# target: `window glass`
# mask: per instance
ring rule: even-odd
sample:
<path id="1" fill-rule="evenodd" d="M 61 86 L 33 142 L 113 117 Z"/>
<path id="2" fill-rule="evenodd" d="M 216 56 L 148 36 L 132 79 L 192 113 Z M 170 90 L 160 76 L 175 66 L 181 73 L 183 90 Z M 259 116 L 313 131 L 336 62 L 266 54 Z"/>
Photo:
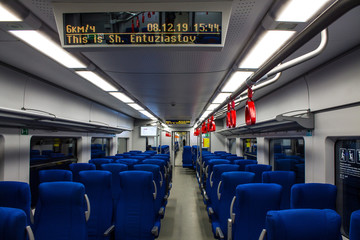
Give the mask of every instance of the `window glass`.
<path id="1" fill-rule="evenodd" d="M 337 193 L 337 212 L 341 215 L 342 221 L 342 225 L 341 229 L 342 233 L 347 237 L 349 236 L 350 217 L 352 212 L 356 210 L 360 209 L 360 143 L 360 139 L 350 139 L 346 140 L 338 140 L 335 144 L 335 182 L 338 190 Z"/>
<path id="2" fill-rule="evenodd" d="M 270 163 L 273 167 L 273 170 L 294 171 L 296 175 L 296 183 L 303 183 L 305 179 L 305 163 L 304 146 L 304 142 L 303 138 L 284 138 L 280 139 L 270 139 Z"/>
<path id="3" fill-rule="evenodd" d="M 229 148 L 229 152 L 232 154 L 236 154 L 236 138 L 231 138 L 229 139 L 228 140 Z"/>
<path id="4" fill-rule="evenodd" d="M 43 170 L 54 169 L 62 169 L 69 170 L 69 165 L 74 162 L 77 162 L 77 138 L 57 137 L 39 137 L 35 136 L 31 138 L 30 145 L 30 180 L 29 182 L 31 191 L 32 203 L 32 207 L 35 207 L 37 202 L 38 197 L 39 171 Z"/>
<path id="5" fill-rule="evenodd" d="M 121 153 L 127 152 L 127 143 L 128 139 L 126 138 L 118 138 L 118 146 L 117 153 L 119 154 L 123 154 Z"/>
<path id="6" fill-rule="evenodd" d="M 244 139 L 243 149 L 244 157 L 246 157 L 248 159 L 252 159 L 256 160 L 257 158 L 257 139 L 255 138 L 250 138 L 248 139 Z"/>
<path id="7" fill-rule="evenodd" d="M 91 140 L 91 159 L 96 158 L 103 158 L 101 157 L 109 156 L 110 152 L 110 138 L 95 138 L 94 136 Z"/>

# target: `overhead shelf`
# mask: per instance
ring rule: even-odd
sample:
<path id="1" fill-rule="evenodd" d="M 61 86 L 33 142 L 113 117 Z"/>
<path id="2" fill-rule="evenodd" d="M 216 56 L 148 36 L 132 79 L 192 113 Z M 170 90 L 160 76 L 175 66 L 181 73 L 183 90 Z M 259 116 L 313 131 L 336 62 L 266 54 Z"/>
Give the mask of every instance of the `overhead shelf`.
<path id="1" fill-rule="evenodd" d="M 225 136 L 238 135 L 253 134 L 257 133 L 276 132 L 280 131 L 303 130 L 310 130 L 314 129 L 314 114 L 309 113 L 301 116 L 290 116 L 278 115 L 273 119 L 268 120 L 257 123 L 249 126 L 245 125 L 241 125 L 235 128 L 229 128 L 216 131 L 216 133 L 219 133 Z"/>
<path id="2" fill-rule="evenodd" d="M 21 128 L 26 128 L 40 130 L 62 131 L 83 132 L 99 133 L 114 134 L 118 134 L 124 131 L 128 131 L 132 130 L 121 127 L 116 127 L 110 126 L 105 123 L 90 122 L 85 122 L 69 119 L 56 117 L 55 115 L 50 115 L 28 112 L 24 110 L 16 110 L 12 109 L 0 108 L 0 127 Z"/>

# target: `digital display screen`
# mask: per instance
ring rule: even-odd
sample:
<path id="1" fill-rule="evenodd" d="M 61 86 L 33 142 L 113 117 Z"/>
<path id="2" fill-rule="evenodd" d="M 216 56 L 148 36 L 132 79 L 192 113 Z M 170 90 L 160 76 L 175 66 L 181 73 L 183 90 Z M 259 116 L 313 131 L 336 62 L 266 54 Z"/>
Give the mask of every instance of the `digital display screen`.
<path id="1" fill-rule="evenodd" d="M 144 136 L 155 137 L 157 136 L 157 127 L 155 126 L 142 126 L 140 129 L 140 136 Z"/>
<path id="2" fill-rule="evenodd" d="M 75 46 L 94 45 L 98 46 L 111 45 L 119 46 L 124 45 L 216 45 L 221 45 L 222 33 L 222 12 L 163 12 L 117 12 L 95 13 L 63 13 L 64 25 L 64 46 Z"/>

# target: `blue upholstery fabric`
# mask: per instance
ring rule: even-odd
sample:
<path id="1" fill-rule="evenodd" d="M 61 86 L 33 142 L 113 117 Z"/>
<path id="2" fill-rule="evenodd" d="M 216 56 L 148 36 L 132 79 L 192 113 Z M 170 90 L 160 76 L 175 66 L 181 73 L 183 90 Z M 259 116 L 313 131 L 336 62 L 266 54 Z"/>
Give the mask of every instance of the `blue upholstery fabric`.
<path id="1" fill-rule="evenodd" d="M 123 158 L 125 159 L 120 159 L 116 160 L 116 163 L 126 164 L 127 165 L 129 170 L 133 170 L 133 167 L 134 165 L 139 163 L 139 160 L 135 159 L 127 158 Z"/>
<path id="2" fill-rule="evenodd" d="M 267 213 L 266 220 L 267 240 L 317 240 L 321 239 L 332 240 L 342 240 L 340 231 L 341 219 L 339 215 L 334 210 L 326 209 L 321 210 L 319 209 L 288 209 L 290 210 L 270 211 Z"/>
<path id="3" fill-rule="evenodd" d="M 129 153 L 134 154 L 139 154 L 143 152 L 139 150 L 132 150 L 130 151 L 129 152 Z"/>
<path id="4" fill-rule="evenodd" d="M 255 160 L 242 159 L 240 160 L 234 160 L 234 164 L 236 164 L 240 166 L 240 170 L 239 168 L 240 171 L 245 171 L 245 166 L 251 164 L 257 164 L 257 161 Z"/>
<path id="5" fill-rule="evenodd" d="M 324 209 L 331 209 L 336 210 L 336 204 L 337 188 L 335 185 L 322 183 L 305 183 L 303 184 L 296 184 L 292 186 L 291 193 L 291 208 L 303 208 Z"/>
<path id="6" fill-rule="evenodd" d="M 230 216 L 229 210 L 231 202 L 236 193 L 236 187 L 241 184 L 252 183 L 256 174 L 248 172 L 236 171 L 234 172 L 224 172 L 221 176 L 221 185 L 219 190 L 220 196 L 218 207 L 218 224 L 227 240 L 227 221 Z M 213 224 L 213 228 L 217 229 L 216 228 L 216 224 Z"/>
<path id="7" fill-rule="evenodd" d="M 27 217 L 24 211 L 20 209 L 3 207 L 0 207 L 0 239 L 5 240 L 27 240 L 26 235 Z"/>
<path id="8" fill-rule="evenodd" d="M 95 170 L 89 170 L 87 171 L 83 171 L 79 173 L 80 177 L 80 181 L 85 187 L 86 195 L 87 193 L 91 206 L 91 212 L 90 217 L 87 223 L 88 227 L 88 240 L 102 240 L 109 239 L 109 237 L 104 237 L 103 235 L 106 230 L 112 225 L 113 209 L 112 190 L 112 175 L 109 171 Z"/>
<path id="9" fill-rule="evenodd" d="M 116 240 L 126 240 L 143 239 L 141 240 L 155 239 L 151 232 L 155 222 L 153 190 L 153 175 L 151 172 L 141 171 L 137 171 L 125 171 L 120 173 L 120 184 L 122 193 L 123 193 L 118 202 L 116 217 L 116 229 L 115 234 Z"/>
<path id="10" fill-rule="evenodd" d="M 221 177 L 223 173 L 228 172 L 234 171 L 238 171 L 239 167 L 238 165 L 228 164 L 219 164 L 213 166 L 212 186 L 210 189 L 209 198 L 210 196 L 211 201 L 211 205 L 215 213 L 215 218 L 218 218 L 219 207 L 218 205 L 219 201 L 217 195 L 217 190 L 220 180 L 221 182 Z"/>
<path id="11" fill-rule="evenodd" d="M 27 224 L 30 225 L 30 218 L 31 198 L 31 194 L 29 184 L 24 182 L 8 181 L 0 181 L 0 207 L 18 208 L 19 209 L 23 210 L 27 216 Z"/>
<path id="12" fill-rule="evenodd" d="M 249 164 L 245 166 L 245 171 L 251 172 L 255 173 L 255 177 L 254 182 L 257 183 L 261 183 L 262 181 L 262 173 L 266 171 L 270 171 L 272 170 L 272 166 L 271 165 L 259 164 Z"/>
<path id="13" fill-rule="evenodd" d="M 36 240 L 60 240 L 69 239 L 84 240 L 88 239 L 87 234 L 85 215 L 86 207 L 84 195 L 85 193 L 85 188 L 82 183 L 70 182 L 47 182 L 39 185 L 39 198 L 35 214 L 34 232 Z"/>
<path id="14" fill-rule="evenodd" d="M 72 172 L 68 170 L 58 169 L 50 169 L 48 170 L 43 170 L 39 171 L 39 183 L 49 182 L 62 181 L 73 181 L 73 179 Z"/>
<path id="15" fill-rule="evenodd" d="M 251 183 L 247 184 L 243 184 L 236 187 L 236 199 L 233 211 L 235 214 L 235 220 L 233 226 L 233 239 L 236 240 L 244 239 L 251 240 L 258 240 L 261 232 L 265 227 L 265 219 L 266 215 L 269 210 L 278 210 L 280 205 L 282 187 L 278 184 L 266 183 Z"/>
<path id="16" fill-rule="evenodd" d="M 183 167 L 192 167 L 192 160 L 191 147 L 189 146 L 184 146 L 183 153 L 182 157 Z"/>
<path id="17" fill-rule="evenodd" d="M 352 212 L 350 222 L 350 227 L 349 234 L 350 240 L 360 240 L 360 210 L 359 210 Z"/>
<path id="18" fill-rule="evenodd" d="M 119 173 L 128 170 L 128 166 L 125 164 L 115 163 L 111 163 L 109 164 L 105 164 L 101 166 L 103 169 L 112 173 L 112 196 L 114 203 L 114 207 L 116 207 L 116 203 L 120 195 L 120 180 Z"/>
<path id="19" fill-rule="evenodd" d="M 89 163 L 91 163 L 95 164 L 97 170 L 101 170 L 101 165 L 104 164 L 112 163 L 113 161 L 112 159 L 104 158 L 95 158 L 90 160 L 89 159 Z"/>
<path id="20" fill-rule="evenodd" d="M 95 164 L 89 163 L 74 163 L 69 165 L 71 172 L 72 170 L 73 176 L 73 181 L 75 182 L 79 182 L 79 172 L 85 170 L 95 170 L 96 168 Z"/>
<path id="21" fill-rule="evenodd" d="M 138 165 L 134 165 L 134 170 L 144 171 L 148 171 L 153 173 L 153 180 L 155 181 L 157 188 L 157 194 L 155 204 L 155 213 L 157 216 L 160 208 L 161 208 L 163 199 L 165 195 L 165 182 L 163 178 L 162 183 L 160 183 L 161 181 L 161 177 L 160 166 L 152 164 L 136 164 Z"/>
<path id="22" fill-rule="evenodd" d="M 168 178 L 171 177 L 167 174 L 167 170 L 165 166 L 165 160 L 157 159 L 148 159 L 143 161 L 143 164 L 152 164 L 157 165 L 159 166 L 164 178 L 164 183 L 160 189 L 158 191 L 161 198 L 162 199 L 166 196 L 168 189 L 167 190 L 170 179 Z M 160 205 L 165 206 L 167 202 L 162 200 L 162 204 Z"/>
<path id="23" fill-rule="evenodd" d="M 280 209 L 289 209 L 290 207 L 290 202 L 291 188 L 295 183 L 296 177 L 294 172 L 292 171 L 265 171 L 267 172 L 263 172 L 262 179 L 263 179 L 263 183 L 276 183 L 282 186 L 282 190 L 281 199 Z"/>

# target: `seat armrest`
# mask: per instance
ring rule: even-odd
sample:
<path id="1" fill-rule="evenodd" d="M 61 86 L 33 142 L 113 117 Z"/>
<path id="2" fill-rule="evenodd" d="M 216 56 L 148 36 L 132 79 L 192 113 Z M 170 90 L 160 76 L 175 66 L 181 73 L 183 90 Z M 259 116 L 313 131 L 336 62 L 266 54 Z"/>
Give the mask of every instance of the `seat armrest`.
<path id="1" fill-rule="evenodd" d="M 224 239 L 224 235 L 220 227 L 216 227 L 216 236 L 220 238 L 220 239 Z"/>
<path id="2" fill-rule="evenodd" d="M 26 229 L 28 237 L 29 240 L 35 240 L 33 232 L 30 226 L 26 226 Z"/>
<path id="3" fill-rule="evenodd" d="M 115 228 L 115 225 L 111 225 L 104 233 L 103 235 L 106 237 L 110 235 L 109 234 L 113 232 Z"/>
<path id="4" fill-rule="evenodd" d="M 266 229 L 263 229 L 259 237 L 259 240 L 264 240 L 266 235 Z"/>
<path id="5" fill-rule="evenodd" d="M 228 230 L 226 231 L 228 232 L 227 237 L 228 235 L 227 240 L 232 240 L 232 226 L 233 222 L 231 218 L 228 218 L 227 225 Z"/>
<path id="6" fill-rule="evenodd" d="M 212 207 L 209 207 L 208 209 L 209 215 L 213 215 L 214 213 L 214 211 Z"/>
<path id="7" fill-rule="evenodd" d="M 158 212 L 158 213 L 160 216 L 164 216 L 165 210 L 165 208 L 163 207 L 161 207 Z"/>
<path id="8" fill-rule="evenodd" d="M 159 227 L 158 226 L 154 226 L 151 231 L 152 235 L 155 235 L 153 236 L 158 237 L 159 233 Z"/>

